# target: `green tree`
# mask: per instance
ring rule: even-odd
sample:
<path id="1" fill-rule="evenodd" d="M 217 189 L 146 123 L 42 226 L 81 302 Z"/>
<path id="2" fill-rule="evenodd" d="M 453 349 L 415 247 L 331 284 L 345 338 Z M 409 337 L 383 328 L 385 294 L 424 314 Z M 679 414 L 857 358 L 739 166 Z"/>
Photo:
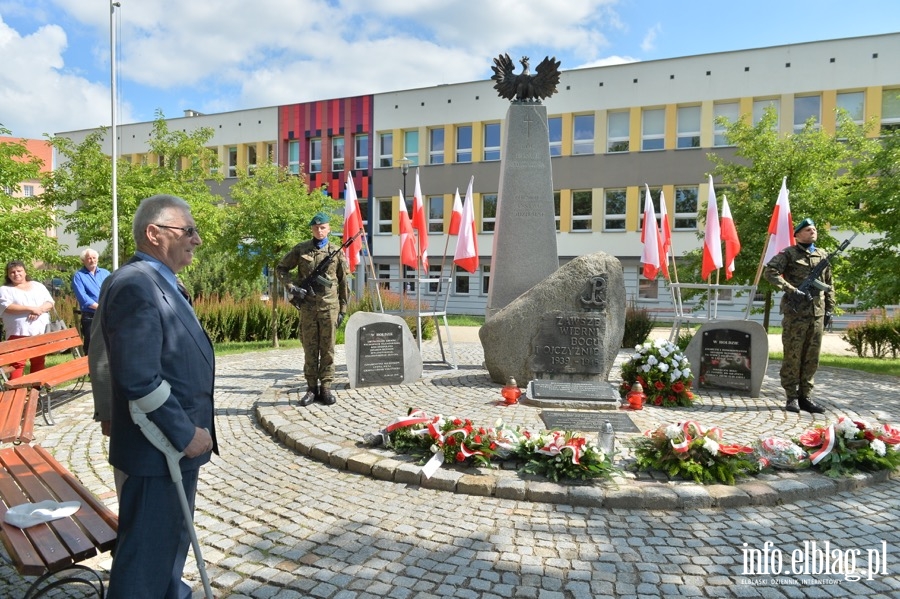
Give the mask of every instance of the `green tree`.
<path id="1" fill-rule="evenodd" d="M 169 131 L 163 115 L 158 112 L 148 144 L 148 153 L 157 160 L 136 164 L 120 158 L 117 163 L 117 206 L 119 245 L 119 261 L 123 262 L 135 251 L 131 226 L 136 209 L 141 200 L 152 195 L 165 193 L 180 196 L 189 203 L 205 243 L 214 242 L 219 230 L 220 205 L 223 199 L 213 194 L 207 183 L 209 179 L 221 181 L 218 157 L 207 145 L 214 135 L 212 128 L 201 128 L 191 132 Z M 100 145 L 109 130 L 103 128 L 89 134 L 81 144 L 75 144 L 69 138 L 54 137 L 49 140 L 61 157 L 61 166 L 45 177 L 43 201 L 57 208 L 69 207 L 71 211 L 66 217 L 65 231 L 75 234 L 79 245 L 90 245 L 100 242 L 112 243 L 112 163 Z"/>
<path id="2" fill-rule="evenodd" d="M 818 245 L 830 251 L 840 244 L 835 235 L 844 238 L 837 231 L 853 230 L 863 225 L 853 200 L 854 190 L 859 186 L 859 176 L 852 167 L 859 162 L 868 160 L 875 150 L 877 142 L 865 135 L 871 124 L 861 128 L 841 112 L 835 135 L 824 131 L 811 119 L 798 133 L 783 135 L 777 131 L 777 113 L 769 107 L 757 125 L 750 125 L 748 116 L 733 123 L 721 121 L 727 127 L 726 138 L 736 149 L 735 158 L 729 161 L 717 153 L 710 153 L 709 158 L 715 165 L 712 175 L 722 182 L 717 191 L 718 196 L 726 194 L 742 246 L 733 279 L 736 284 L 751 285 L 757 280 L 760 264 L 768 238 L 768 227 L 784 177 L 786 177 L 791 211 L 795 221 L 808 216 L 815 220 L 820 230 Z M 774 288 L 760 277 L 759 284 L 766 297 L 764 325 L 768 326 Z M 685 262 L 686 270 L 699 278 L 701 249 L 689 254 Z M 705 201 L 700 207 L 701 222 L 698 235 L 703 238 L 705 209 Z M 838 302 L 851 299 L 847 292 L 839 293 Z"/>
<path id="3" fill-rule="evenodd" d="M 224 211 L 222 234 L 217 244 L 219 251 L 226 256 L 228 272 L 231 278 L 243 281 L 255 280 L 266 268 L 271 274 L 280 260 L 295 244 L 311 237 L 309 222 L 319 210 L 336 215 L 341 204 L 318 190 L 310 191 L 304 177 L 293 175 L 286 168 L 270 163 L 263 163 L 251 174 L 239 173 L 237 182 L 230 190 L 235 204 L 226 207 Z M 277 280 L 270 292 L 273 311 L 272 344 L 277 347 L 276 303 L 279 294 Z M 332 219 L 332 226 L 337 229 L 339 223 Z"/>
<path id="4" fill-rule="evenodd" d="M 12 260 L 21 260 L 28 264 L 33 261 L 41 261 L 48 265 L 57 265 L 60 261 L 60 247 L 55 237 L 48 236 L 47 231 L 56 227 L 57 211 L 45 209 L 39 197 L 12 197 L 19 192 L 22 181 L 39 179 L 42 160 L 30 153 L 24 143 L 4 139 L 0 144 L 0 266 Z M 10 131 L 0 125 L 0 135 L 10 135 Z"/>
<path id="5" fill-rule="evenodd" d="M 860 178 L 852 200 L 853 204 L 860 206 L 860 215 L 865 224 L 878 234 L 873 236 L 867 245 L 850 248 L 844 276 L 847 283 L 853 290 L 861 308 L 883 307 L 900 303 L 900 280 L 897 276 L 900 266 L 900 221 L 897 214 L 900 209 L 900 130 L 895 130 L 882 137 L 880 146 L 870 160 L 858 163 L 855 169 Z"/>

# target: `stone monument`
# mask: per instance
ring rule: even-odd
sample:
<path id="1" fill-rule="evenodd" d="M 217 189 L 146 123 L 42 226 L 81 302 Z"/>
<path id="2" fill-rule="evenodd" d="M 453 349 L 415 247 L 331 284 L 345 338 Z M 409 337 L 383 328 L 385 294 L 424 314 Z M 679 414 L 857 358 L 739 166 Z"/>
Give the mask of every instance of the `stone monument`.
<path id="1" fill-rule="evenodd" d="M 740 395 L 748 395 L 754 398 L 759 397 L 768 362 L 768 336 L 764 327 L 758 323 L 747 320 L 734 320 L 704 323 L 694 335 L 685 351 L 686 356 L 695 375 L 695 385 L 697 389 L 713 389 L 728 390 Z"/>
<path id="2" fill-rule="evenodd" d="M 348 320 L 345 331 L 345 348 L 348 376 L 351 387 L 409 384 L 421 379 L 423 370 L 423 362 L 416 342 L 406 322 L 400 317 L 395 315 L 365 312 L 354 312 Z"/>
<path id="3" fill-rule="evenodd" d="M 515 75 L 512 61 L 507 54 L 495 59 L 493 80 L 499 95 L 512 101 L 505 120 L 501 152 L 501 173 L 499 183 L 491 264 L 491 281 L 486 310 L 486 319 L 490 319 L 500 310 L 559 268 L 546 106 L 541 105 L 541 100 L 553 94 L 559 81 L 558 60 L 546 58 L 539 64 L 536 75 L 530 75 L 528 57 L 522 57 L 523 72 Z"/>

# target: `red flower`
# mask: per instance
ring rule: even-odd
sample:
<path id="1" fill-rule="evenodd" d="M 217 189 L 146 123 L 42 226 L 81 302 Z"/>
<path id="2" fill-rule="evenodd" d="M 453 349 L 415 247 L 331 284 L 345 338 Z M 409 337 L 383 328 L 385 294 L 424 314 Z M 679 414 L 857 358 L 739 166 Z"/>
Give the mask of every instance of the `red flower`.
<path id="1" fill-rule="evenodd" d="M 749 447 L 737 445 L 724 445 L 720 444 L 719 449 L 720 452 L 727 455 L 735 455 L 738 453 L 753 453 L 753 449 Z"/>
<path id="2" fill-rule="evenodd" d="M 676 393 L 680 393 L 683 392 L 685 388 L 684 384 L 680 381 L 676 381 L 672 386 L 672 390 Z"/>
<path id="3" fill-rule="evenodd" d="M 665 390 L 665 384 L 660 381 L 656 381 L 654 385 L 656 389 L 662 391 L 664 388 Z"/>
<path id="4" fill-rule="evenodd" d="M 489 446 L 492 451 L 496 450 L 497 446 L 497 444 L 496 443 L 492 441 Z"/>
<path id="5" fill-rule="evenodd" d="M 900 430 L 892 425 L 888 424 L 883 424 L 881 432 L 881 437 L 884 443 L 890 445 L 895 445 L 900 444 Z"/>
<path id="6" fill-rule="evenodd" d="M 458 452 L 456 455 L 456 459 L 458 462 L 462 462 L 466 459 L 462 452 Z"/>
<path id="7" fill-rule="evenodd" d="M 456 445 L 456 438 L 452 436 L 451 436 L 446 439 L 446 444 L 451 446 Z"/>
<path id="8" fill-rule="evenodd" d="M 463 422 L 462 421 L 461 419 L 457 418 L 455 418 L 452 422 L 454 426 L 461 426 Z"/>
<path id="9" fill-rule="evenodd" d="M 482 438 L 480 435 L 476 435 L 474 438 L 474 442 L 477 444 L 481 444 L 482 442 Z"/>
<path id="10" fill-rule="evenodd" d="M 817 447 L 823 443 L 824 439 L 824 429 L 811 429 L 813 430 L 808 430 L 802 433 L 799 438 L 801 444 L 807 447 Z"/>
<path id="11" fill-rule="evenodd" d="M 654 398 L 654 405 L 658 405 L 656 406 L 662 405 L 663 401 L 663 400 L 662 396 L 658 395 Z"/>

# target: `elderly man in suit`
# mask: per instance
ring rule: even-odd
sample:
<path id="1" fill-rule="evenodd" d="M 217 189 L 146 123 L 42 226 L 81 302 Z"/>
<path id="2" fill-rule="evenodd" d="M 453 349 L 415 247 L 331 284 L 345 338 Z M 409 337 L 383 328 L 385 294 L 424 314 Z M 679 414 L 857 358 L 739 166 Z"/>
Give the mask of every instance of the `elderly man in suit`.
<path id="1" fill-rule="evenodd" d="M 217 449 L 213 416 L 214 356 L 212 344 L 200 325 L 187 298 L 178 289 L 176 274 L 192 262 L 194 250 L 202 243 L 188 204 L 181 198 L 161 194 L 143 200 L 135 213 L 133 226 L 136 254 L 107 280 L 100 301 L 101 327 L 108 351 L 112 396 L 109 460 L 116 472 L 119 507 L 118 539 L 110 574 L 108 598 L 184 599 L 191 596 L 191 588 L 181 579 L 190 539 L 177 491 L 162 453 L 151 444 L 131 418 L 129 404 L 133 403 L 162 431 L 175 449 L 184 453 L 180 463 L 185 492 L 193 513 L 199 469 Z"/>

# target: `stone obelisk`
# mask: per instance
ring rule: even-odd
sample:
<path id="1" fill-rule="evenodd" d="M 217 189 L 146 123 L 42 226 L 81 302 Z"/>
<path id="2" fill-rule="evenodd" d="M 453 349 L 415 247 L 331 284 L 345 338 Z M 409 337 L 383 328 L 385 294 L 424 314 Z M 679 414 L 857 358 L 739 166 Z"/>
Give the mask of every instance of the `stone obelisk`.
<path id="1" fill-rule="evenodd" d="M 513 101 L 507 113 L 501 151 L 501 167 L 490 273 L 490 285 L 486 311 L 487 319 L 535 285 L 555 272 L 559 266 L 546 107 L 538 103 Z"/>

